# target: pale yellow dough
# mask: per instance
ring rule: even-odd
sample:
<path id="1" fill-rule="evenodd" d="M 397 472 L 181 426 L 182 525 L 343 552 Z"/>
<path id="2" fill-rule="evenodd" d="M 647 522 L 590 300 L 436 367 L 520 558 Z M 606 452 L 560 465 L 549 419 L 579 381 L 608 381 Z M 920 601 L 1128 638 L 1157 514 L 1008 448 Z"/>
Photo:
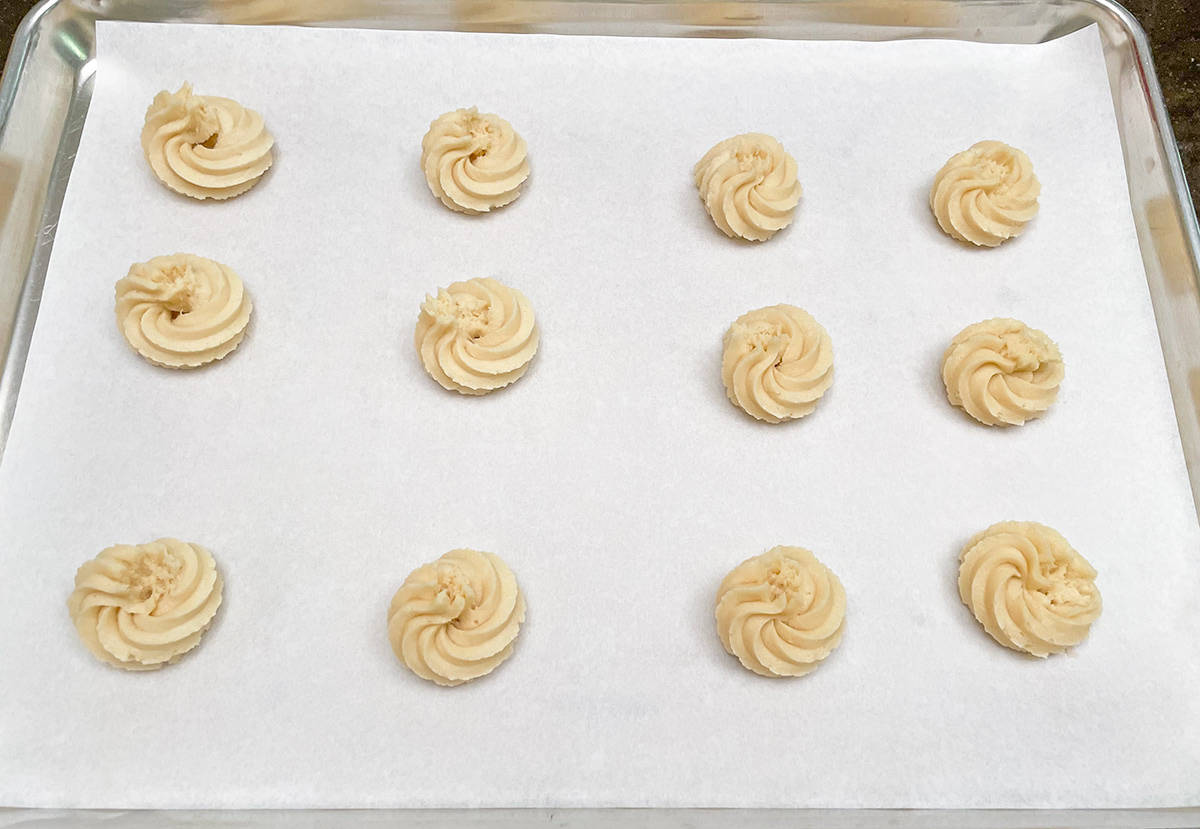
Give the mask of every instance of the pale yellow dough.
<path id="1" fill-rule="evenodd" d="M 929 197 L 930 206 L 941 228 L 953 238 L 979 246 L 994 247 L 1020 234 L 1037 214 L 1040 185 L 1029 158 L 1022 151 L 998 141 L 983 141 L 951 157 L 936 175 Z"/>
<path id="2" fill-rule="evenodd" d="M 994 426 L 1023 425 L 1027 420 L 1042 416 L 1055 399 L 1066 371 L 1057 345 L 1044 333 L 1014 319 L 998 318 L 970 325 L 953 338 L 943 357 L 942 376 L 950 404 L 960 407 L 981 423 Z"/>
<path id="3" fill-rule="evenodd" d="M 476 278 L 463 282 L 457 282 L 439 291 L 436 297 L 427 295 L 421 307 L 414 335 L 415 347 L 427 372 L 444 388 L 467 395 L 482 395 L 513 383 L 526 372 L 538 348 L 539 331 L 531 305 L 524 295 L 492 278 Z"/>
<path id="4" fill-rule="evenodd" d="M 247 191 L 257 183 L 273 162 L 273 137 L 266 129 L 262 116 L 227 98 L 194 94 L 190 84 L 184 83 L 177 92 L 160 91 L 146 112 L 141 144 L 146 158 L 157 177 L 172 190 L 196 199 L 228 199 Z"/>
<path id="5" fill-rule="evenodd" d="M 75 588 L 68 600 L 69 614 L 83 642 L 97 659 L 127 670 L 153 670 L 175 661 L 198 644 L 222 602 L 223 581 L 212 556 L 204 547 L 170 538 L 164 538 L 142 545 L 117 545 L 106 549 L 78 569 L 75 579 Z"/>
<path id="6" fill-rule="evenodd" d="M 520 195 L 520 188 L 530 174 L 526 142 L 507 121 L 494 114 L 481 113 L 472 107 L 445 113 L 434 120 L 422 141 L 421 165 L 431 191 L 447 208 L 469 214 L 484 213 L 512 202 Z"/>
<path id="7" fill-rule="evenodd" d="M 715 614 L 718 635 L 726 651 L 740 660 L 743 666 L 757 674 L 768 677 L 802 676 L 814 670 L 839 644 L 843 633 L 846 607 L 845 592 L 838 578 L 809 551 L 800 547 L 778 546 L 763 554 L 744 561 L 727 575 L 718 589 Z"/>
<path id="8" fill-rule="evenodd" d="M 781 304 L 751 311 L 739 317 L 725 333 L 722 363 L 722 377 L 729 400 L 755 418 L 772 423 L 804 417 L 814 410 L 819 400 L 833 382 L 833 351 L 831 339 L 825 329 L 807 312 L 795 306 Z"/>
<path id="9" fill-rule="evenodd" d="M 514 642 L 525 617 L 525 601 L 512 572 L 497 555 L 470 549 L 456 549 L 412 572 L 393 597 L 388 614 L 388 637 L 397 658 L 420 677 L 444 686 L 457 685 L 488 674 L 512 654 Z"/>
<path id="10" fill-rule="evenodd" d="M 131 346 L 150 362 L 168 368 L 193 368 L 222 358 L 234 350 L 242 340 L 251 315 L 252 305 L 239 276 L 229 267 L 199 256 L 180 253 L 158 257 L 132 266 L 127 276 L 116 283 L 116 323 Z"/>
<path id="11" fill-rule="evenodd" d="M 797 164 L 776 139 L 762 133 L 747 133 L 721 141 L 709 150 L 694 167 L 693 176 L 701 198 L 709 215 L 720 230 L 728 236 L 754 241 L 765 241 L 791 222 L 802 191 L 797 178 Z"/>
<path id="12" fill-rule="evenodd" d="M 972 538 L 960 554 L 959 596 L 992 638 L 1006 647 L 1040 657 L 1060 653 L 1082 641 L 1101 612 L 1101 596 L 1095 584 L 1096 571 L 1058 532 L 1040 523 L 1007 521 L 995 524 Z"/>

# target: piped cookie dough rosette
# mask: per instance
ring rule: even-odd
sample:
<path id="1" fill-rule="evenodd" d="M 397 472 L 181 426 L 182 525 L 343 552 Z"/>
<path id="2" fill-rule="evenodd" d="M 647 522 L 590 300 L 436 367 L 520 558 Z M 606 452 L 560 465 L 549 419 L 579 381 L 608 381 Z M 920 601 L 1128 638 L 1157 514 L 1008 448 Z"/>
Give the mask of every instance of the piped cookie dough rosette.
<path id="1" fill-rule="evenodd" d="M 951 157 L 936 175 L 929 197 L 930 207 L 942 230 L 955 239 L 978 246 L 993 247 L 1022 233 L 1038 212 L 1040 185 L 1027 154 L 1000 141 L 982 141 Z"/>
<path id="2" fill-rule="evenodd" d="M 1045 413 L 1055 400 L 1065 372 L 1061 354 L 1056 344 L 1044 333 L 1013 319 L 997 318 L 970 325 L 953 338 L 943 357 L 942 376 L 950 404 L 961 408 L 980 423 L 993 426 L 1018 426 Z"/>
<path id="3" fill-rule="evenodd" d="M 493 278 L 476 278 L 463 282 L 456 282 L 438 292 L 437 296 L 427 296 L 421 307 L 414 335 L 415 347 L 427 372 L 444 388 L 466 395 L 482 395 L 513 383 L 525 374 L 538 348 L 539 330 L 532 307 L 525 295 Z"/>
<path id="4" fill-rule="evenodd" d="M 693 176 L 701 199 L 714 223 L 725 235 L 753 241 L 765 241 L 791 222 L 802 191 L 797 178 L 797 164 L 776 139 L 762 133 L 747 133 L 721 141 L 709 150 L 694 167 Z"/>
<path id="5" fill-rule="evenodd" d="M 239 195 L 254 186 L 272 164 L 274 140 L 261 115 L 228 98 L 194 94 L 190 84 L 184 83 L 175 94 L 164 90 L 157 94 L 147 111 L 141 139 L 144 154 L 156 176 L 170 189 L 192 198 L 223 200 Z"/>
<path id="6" fill-rule="evenodd" d="M 393 597 L 388 613 L 388 637 L 396 657 L 420 677 L 444 686 L 458 685 L 490 673 L 512 654 L 514 642 L 525 617 L 525 599 L 511 570 L 497 555 L 470 549 L 456 549 L 412 572 Z"/>
<path id="7" fill-rule="evenodd" d="M 116 319 L 118 327 L 130 345 L 148 361 L 167 368 L 193 368 L 223 358 L 235 349 L 243 339 L 253 307 L 239 276 L 229 267 L 199 256 L 179 253 L 158 257 L 132 266 L 127 276 L 116 283 Z"/>
<path id="8" fill-rule="evenodd" d="M 445 113 L 434 120 L 422 141 L 421 165 L 431 192 L 447 207 L 455 211 L 470 214 L 484 213 L 511 203 L 521 194 L 521 187 L 530 174 L 526 142 L 507 121 L 495 114 L 479 113 L 475 106 Z"/>
<path id="9" fill-rule="evenodd" d="M 795 306 L 781 304 L 753 310 L 741 316 L 728 328 L 723 341 L 722 378 L 730 401 L 757 419 L 773 423 L 804 417 L 812 412 L 833 381 L 833 347 L 827 331 L 807 312 Z"/>
<path id="10" fill-rule="evenodd" d="M 838 578 L 809 551 L 800 547 L 778 546 L 763 554 L 747 559 L 728 574 L 718 588 L 715 615 L 718 635 L 726 651 L 739 659 L 743 666 L 757 674 L 768 677 L 802 676 L 814 670 L 840 643 L 844 627 L 846 604 L 845 592 Z"/>
<path id="11" fill-rule="evenodd" d="M 75 578 L 75 588 L 68 600 L 68 611 L 81 639 L 95 657 L 115 667 L 137 671 L 157 669 L 172 662 L 196 646 L 214 618 L 222 601 L 223 582 L 212 555 L 204 547 L 165 537 L 147 544 L 111 546 L 79 568 Z"/>
<path id="12" fill-rule="evenodd" d="M 1003 646 L 1040 657 L 1062 652 L 1084 640 L 1102 609 L 1101 597 L 1095 583 L 1096 571 L 1058 532 L 1040 523 L 1007 521 L 993 525 L 971 539 L 961 553 L 958 584 L 960 598 L 992 638 Z"/>

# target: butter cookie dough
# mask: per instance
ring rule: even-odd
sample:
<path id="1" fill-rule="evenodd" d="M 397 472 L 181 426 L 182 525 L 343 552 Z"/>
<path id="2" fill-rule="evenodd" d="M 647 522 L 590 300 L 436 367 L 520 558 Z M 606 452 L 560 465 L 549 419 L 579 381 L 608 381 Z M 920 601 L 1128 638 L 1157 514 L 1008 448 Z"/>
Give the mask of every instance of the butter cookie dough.
<path id="1" fill-rule="evenodd" d="M 141 142 L 145 156 L 156 176 L 170 189 L 192 198 L 222 200 L 242 194 L 254 186 L 272 164 L 274 140 L 261 115 L 228 98 L 194 94 L 190 83 L 185 83 L 174 94 L 164 90 L 157 94 L 146 113 Z"/>
<path id="2" fill-rule="evenodd" d="M 176 369 L 193 368 L 223 358 L 237 348 L 245 334 L 253 306 L 240 278 L 231 268 L 211 260 L 190 254 L 176 253 L 133 265 L 127 275 L 116 283 L 116 319 L 118 327 L 130 345 L 147 360 L 159 366 Z"/>
<path id="3" fill-rule="evenodd" d="M 929 197 L 930 207 L 943 231 L 957 240 L 979 246 L 994 247 L 1022 233 L 1038 212 L 1040 185 L 1028 156 L 1020 150 L 998 141 L 982 141 L 951 157 L 936 175 Z"/>
<path id="4" fill-rule="evenodd" d="M 508 204 L 517 199 L 530 172 L 526 142 L 507 121 L 495 114 L 479 113 L 475 106 L 445 113 L 434 120 L 422 141 L 421 165 L 431 192 L 447 207 L 455 211 L 470 214 L 485 213 Z"/>
<path id="5" fill-rule="evenodd" d="M 693 176 L 701 199 L 714 223 L 725 235 L 752 241 L 765 241 L 790 223 L 802 192 L 797 176 L 797 164 L 776 139 L 762 133 L 747 133 L 721 141 L 709 150 L 694 167 Z"/>
<path id="6" fill-rule="evenodd" d="M 414 335 L 415 347 L 427 372 L 444 388 L 466 395 L 482 395 L 513 383 L 525 374 L 538 348 L 539 330 L 532 307 L 525 295 L 492 278 L 476 278 L 463 282 L 458 282 L 438 291 L 437 296 L 427 296 L 421 307 Z"/>
<path id="7" fill-rule="evenodd" d="M 1095 582 L 1097 572 L 1058 532 L 1040 523 L 1008 521 L 994 524 L 970 540 L 961 553 L 958 584 L 960 598 L 991 637 L 1001 645 L 1039 657 L 1061 652 L 1082 642 L 1101 613 L 1101 597 Z"/>
<path id="8" fill-rule="evenodd" d="M 1046 334 L 1014 319 L 998 318 L 970 325 L 953 338 L 943 357 L 942 376 L 950 404 L 961 408 L 979 422 L 993 426 L 1018 426 L 1045 413 L 1056 398 L 1065 370 L 1059 348 Z"/>
<path id="9" fill-rule="evenodd" d="M 827 331 L 807 312 L 795 306 L 780 304 L 750 311 L 739 317 L 728 329 L 723 339 L 722 378 L 730 401 L 757 419 L 772 423 L 804 417 L 812 412 L 833 381 L 833 347 Z"/>
<path id="10" fill-rule="evenodd" d="M 95 657 L 115 667 L 136 671 L 153 670 L 173 662 L 196 646 L 213 620 L 222 601 L 223 582 L 211 553 L 203 547 L 166 537 L 146 544 L 112 546 L 78 568 L 74 590 L 68 600 L 69 614 L 83 643 Z"/>
<path id="11" fill-rule="evenodd" d="M 765 677 L 787 677 L 802 676 L 814 670 L 840 643 L 844 628 L 846 605 L 845 592 L 837 576 L 809 551 L 800 547 L 776 546 L 764 554 L 747 559 L 729 573 L 718 588 L 715 615 L 718 635 L 726 651 L 737 658 L 745 668 Z"/>
<path id="12" fill-rule="evenodd" d="M 389 641 L 397 658 L 420 677 L 443 686 L 453 686 L 487 675 L 512 654 L 514 642 L 525 617 L 525 599 L 511 570 L 497 555 L 470 549 L 455 549 L 433 562 L 419 567 L 408 576 L 391 601 L 387 623 Z"/>

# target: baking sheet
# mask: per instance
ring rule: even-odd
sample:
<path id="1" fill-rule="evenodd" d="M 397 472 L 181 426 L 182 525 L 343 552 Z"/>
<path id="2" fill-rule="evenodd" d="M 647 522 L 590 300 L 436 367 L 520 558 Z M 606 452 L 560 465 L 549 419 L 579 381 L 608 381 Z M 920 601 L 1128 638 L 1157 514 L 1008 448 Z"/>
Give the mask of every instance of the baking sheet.
<path id="1" fill-rule="evenodd" d="M 1090 29 L 1039 47 L 926 42 L 875 44 L 597 38 L 171 26 L 100 22 L 97 85 L 67 196 L 0 481 L 0 700 L 0 802 L 9 805 L 121 807 L 657 805 L 903 807 L 1125 807 L 1200 804 L 1200 541 L 1126 193 L 1121 153 L 1098 38 Z M 111 543 L 145 541 L 167 533 L 210 546 L 226 572 L 226 604 L 201 648 L 170 670 L 134 676 L 103 668 L 78 643 L 63 606 L 77 565 Z M 1106 609 L 1086 644 L 1042 663 L 1003 650 L 987 638 L 955 596 L 956 552 L 974 531 L 1009 517 L 1051 523 L 1097 566 Z M 514 658 L 486 680 L 443 690 L 412 677 L 391 656 L 383 622 L 391 594 L 411 568 L 457 545 L 497 551 L 515 568 L 530 609 Z M 808 546 L 839 573 L 849 598 L 845 643 L 813 676 L 774 683 L 749 674 L 719 648 L 710 616 L 715 585 L 733 564 L 778 542 Z M 240 271 L 256 303 L 250 335 L 232 357 L 198 373 L 158 371 L 127 349 L 112 320 L 112 287 L 132 262 L 179 249 L 212 257 Z M 513 388 L 477 401 L 444 392 L 425 376 L 411 349 L 411 327 L 425 291 L 471 275 L 495 275 L 526 292 L 540 317 L 543 346 L 529 374 Z M 153 93 L 184 80 L 262 111 L 278 141 L 276 166 L 251 193 L 225 204 L 196 203 L 169 193 L 150 176 L 136 139 Z M 831 331 L 838 378 L 813 417 L 777 427 L 754 423 L 725 401 L 718 370 L 721 332 L 743 310 L 782 301 L 805 306 Z M 1005 432 L 980 428 L 946 405 L 937 370 L 944 343 L 966 323 L 1009 314 L 1047 331 L 1062 347 L 1068 370 L 1061 397 L 1047 419 Z M 416 161 L 427 122 L 446 109 L 474 103 L 508 117 L 529 142 L 534 174 L 522 199 L 491 217 L 454 216 L 429 195 Z M 1025 148 L 1043 183 L 1042 210 L 1027 236 L 991 252 L 964 248 L 940 233 L 923 203 L 931 176 L 949 155 L 985 137 Z M 750 129 L 776 134 L 799 162 L 805 194 L 794 225 L 765 245 L 736 244 L 715 231 L 690 183 L 690 165 L 716 140 Z"/>

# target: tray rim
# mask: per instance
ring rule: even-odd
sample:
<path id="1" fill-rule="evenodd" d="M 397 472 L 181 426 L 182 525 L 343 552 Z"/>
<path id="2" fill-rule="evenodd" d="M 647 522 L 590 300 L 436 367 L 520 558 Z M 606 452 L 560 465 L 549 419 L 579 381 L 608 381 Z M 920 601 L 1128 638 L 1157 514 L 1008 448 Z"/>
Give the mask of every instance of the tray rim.
<path id="1" fill-rule="evenodd" d="M 717 826 L 738 819 L 754 819 L 761 827 L 916 826 L 997 827 L 1033 827 L 1051 822 L 1063 827 L 1183 827 L 1200 825 L 1199 803 L 1189 807 L 1134 809 L 877 809 L 633 808 L 331 809 L 181 810 L 104 810 L 8 807 L 0 804 L 0 827 L 48 818 L 56 826 L 88 826 L 129 816 L 148 825 L 205 825 L 235 819 L 242 825 L 261 827 L 280 825 L 301 818 L 335 821 L 339 825 L 377 825 L 381 819 L 397 825 L 430 826 L 452 821 L 455 825 L 600 827 L 622 825 L 635 821 L 650 827 Z M 42 208 L 39 238 L 28 262 L 21 269 L 23 283 L 7 353 L 0 349 L 0 463 L 14 412 L 57 222 L 80 132 L 67 129 L 73 115 L 82 121 L 90 104 L 93 75 L 89 56 L 77 73 Z M 1116 0 L 1074 0 L 1078 4 L 1092 7 L 1116 21 L 1130 45 L 1156 137 L 1165 163 L 1164 171 L 1187 247 L 1192 287 L 1200 285 L 1200 229 L 1178 146 L 1157 76 L 1148 37 L 1137 18 Z M 4 139 L 19 90 L 43 24 L 62 6 L 89 6 L 89 0 L 39 0 L 18 24 L 0 76 L 0 143 Z M 1053 0 L 981 0 L 988 3 L 1037 7 L 1056 5 Z M 760 6 L 804 5 L 812 0 L 748 0 Z M 1188 467 L 1200 512 L 1200 473 Z M 640 0 L 597 0 L 607 5 L 637 6 Z M 104 17 L 104 0 L 91 0 L 97 20 Z M 671 0 L 649 0 L 649 5 L 667 6 Z M 536 5 L 555 0 L 525 0 Z M 850 6 L 855 0 L 832 0 Z M 1139 237 L 1145 259 L 1145 240 Z M 1162 334 L 1156 305 L 1156 324 Z"/>

